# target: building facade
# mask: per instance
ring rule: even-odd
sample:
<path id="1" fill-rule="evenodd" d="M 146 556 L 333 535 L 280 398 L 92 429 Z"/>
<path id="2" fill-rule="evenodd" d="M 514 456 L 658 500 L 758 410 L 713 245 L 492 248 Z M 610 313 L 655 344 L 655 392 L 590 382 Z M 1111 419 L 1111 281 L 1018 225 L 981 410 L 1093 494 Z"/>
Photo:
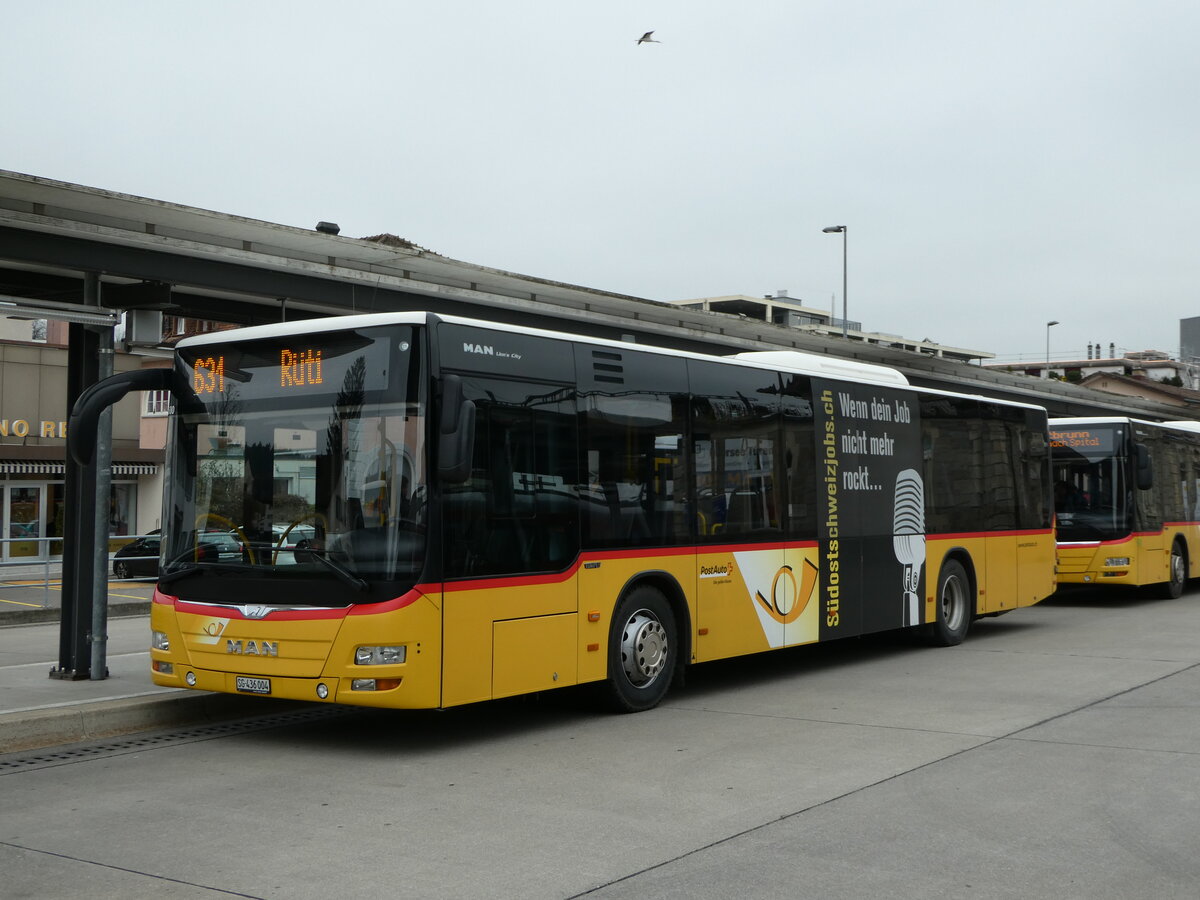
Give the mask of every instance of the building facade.
<path id="1" fill-rule="evenodd" d="M 67 424 L 67 354 L 63 324 L 0 319 L 0 521 L 4 539 L 0 543 L 0 560 L 9 562 L 54 559 L 62 555 Z M 160 526 L 166 405 L 136 392 L 113 407 L 112 448 L 112 484 L 109 507 L 110 535 L 144 534 Z M 118 351 L 113 366 L 117 373 L 166 363 Z"/>
<path id="2" fill-rule="evenodd" d="M 1154 350 L 1130 351 L 1121 356 L 1116 356 L 1114 347 L 1110 343 L 1108 356 L 1102 355 L 1101 345 L 1096 344 L 1094 350 L 1089 344 L 1087 359 L 1057 360 L 1049 362 L 996 364 L 992 367 L 1011 372 L 1019 372 L 1041 378 L 1048 377 L 1093 386 L 1092 377 L 1099 375 L 1124 376 L 1130 378 L 1169 384 L 1194 390 L 1200 388 L 1200 365 L 1173 359 L 1166 352 Z"/>
<path id="3" fill-rule="evenodd" d="M 1194 365 L 1200 365 L 1200 316 L 1180 319 L 1180 360 Z"/>
<path id="4" fill-rule="evenodd" d="M 826 336 L 840 337 L 844 334 L 849 340 L 965 362 L 994 358 L 994 353 L 943 345 L 925 338 L 917 340 L 893 334 L 864 331 L 861 322 L 841 319 L 831 312 L 806 305 L 797 298 L 788 297 L 788 291 L 780 290 L 760 298 L 747 295 L 735 295 L 666 301 L 670 305 L 713 312 L 771 323 Z"/>

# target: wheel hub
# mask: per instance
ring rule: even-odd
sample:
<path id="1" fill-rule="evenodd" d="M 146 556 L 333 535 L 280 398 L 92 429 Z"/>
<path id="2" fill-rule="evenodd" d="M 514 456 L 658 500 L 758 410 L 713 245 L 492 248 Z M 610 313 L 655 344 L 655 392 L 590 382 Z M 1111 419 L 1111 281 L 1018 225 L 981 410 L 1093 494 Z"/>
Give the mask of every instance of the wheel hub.
<path id="1" fill-rule="evenodd" d="M 965 599 L 964 592 L 957 579 L 952 578 L 947 580 L 943 587 L 941 597 L 942 617 L 947 629 L 956 630 L 961 624 L 961 620 L 965 613 Z"/>
<path id="2" fill-rule="evenodd" d="M 633 685 L 643 687 L 654 681 L 665 667 L 669 650 L 666 632 L 661 623 L 650 611 L 643 609 L 634 613 L 625 624 L 621 642 L 622 665 L 626 675 Z"/>

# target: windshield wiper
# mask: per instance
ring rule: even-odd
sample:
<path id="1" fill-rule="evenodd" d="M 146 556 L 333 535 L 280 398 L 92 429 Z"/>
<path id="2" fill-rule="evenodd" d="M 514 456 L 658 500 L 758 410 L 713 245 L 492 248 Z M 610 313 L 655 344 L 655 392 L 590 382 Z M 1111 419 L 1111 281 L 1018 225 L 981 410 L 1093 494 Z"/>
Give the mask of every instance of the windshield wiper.
<path id="1" fill-rule="evenodd" d="M 201 571 L 201 565 L 197 563 L 182 564 L 181 567 L 172 571 L 165 573 L 160 573 L 157 582 L 160 586 L 168 584 L 176 580 Z"/>
<path id="2" fill-rule="evenodd" d="M 323 551 L 307 548 L 307 553 L 311 554 L 312 558 L 324 565 L 344 582 L 361 593 L 369 590 L 369 583 L 358 576 L 341 564 L 325 555 L 321 555 Z"/>
<path id="3" fill-rule="evenodd" d="M 236 572 L 240 574 L 251 574 L 260 575 L 264 573 L 261 567 L 239 563 L 199 562 L 189 562 L 185 563 L 177 563 L 180 567 L 164 573 L 160 573 L 157 583 L 161 586 L 202 571 L 215 572 Z"/>

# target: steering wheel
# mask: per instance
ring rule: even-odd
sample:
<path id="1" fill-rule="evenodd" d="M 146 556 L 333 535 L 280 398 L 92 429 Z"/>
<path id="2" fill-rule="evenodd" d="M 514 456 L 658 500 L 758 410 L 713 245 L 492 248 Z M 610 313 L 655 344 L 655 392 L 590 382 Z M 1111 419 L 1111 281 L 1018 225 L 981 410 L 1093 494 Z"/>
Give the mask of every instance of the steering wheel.
<path id="1" fill-rule="evenodd" d="M 272 566 L 277 564 L 278 556 L 286 542 L 287 538 L 295 527 L 311 519 L 316 519 L 327 534 L 328 530 L 328 520 L 323 514 L 314 511 L 290 522 L 278 541 L 274 546 L 272 557 Z"/>

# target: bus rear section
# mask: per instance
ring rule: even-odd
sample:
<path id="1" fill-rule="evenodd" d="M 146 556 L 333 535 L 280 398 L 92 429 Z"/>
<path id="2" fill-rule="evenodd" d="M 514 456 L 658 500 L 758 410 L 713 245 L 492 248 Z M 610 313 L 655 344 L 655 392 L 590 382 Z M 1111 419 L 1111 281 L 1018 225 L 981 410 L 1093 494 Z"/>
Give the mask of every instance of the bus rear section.
<path id="1" fill-rule="evenodd" d="M 1200 495 L 1200 435 L 1194 428 L 1114 417 L 1087 419 L 1050 419 L 1057 532 L 1058 577 L 1060 584 L 1141 588 L 1164 597 L 1179 597 L 1189 579 L 1200 576 L 1200 532 L 1197 509 Z"/>
<path id="2" fill-rule="evenodd" d="M 945 571 L 947 561 L 963 567 L 974 590 L 972 617 L 994 616 L 1036 604 L 1055 592 L 1055 541 L 1050 490 L 1050 455 L 1045 410 L 980 398 L 949 396 L 928 392 L 921 397 L 922 464 L 926 498 L 925 523 L 928 534 L 929 572 Z M 927 592 L 928 604 L 945 602 L 936 581 Z"/>

